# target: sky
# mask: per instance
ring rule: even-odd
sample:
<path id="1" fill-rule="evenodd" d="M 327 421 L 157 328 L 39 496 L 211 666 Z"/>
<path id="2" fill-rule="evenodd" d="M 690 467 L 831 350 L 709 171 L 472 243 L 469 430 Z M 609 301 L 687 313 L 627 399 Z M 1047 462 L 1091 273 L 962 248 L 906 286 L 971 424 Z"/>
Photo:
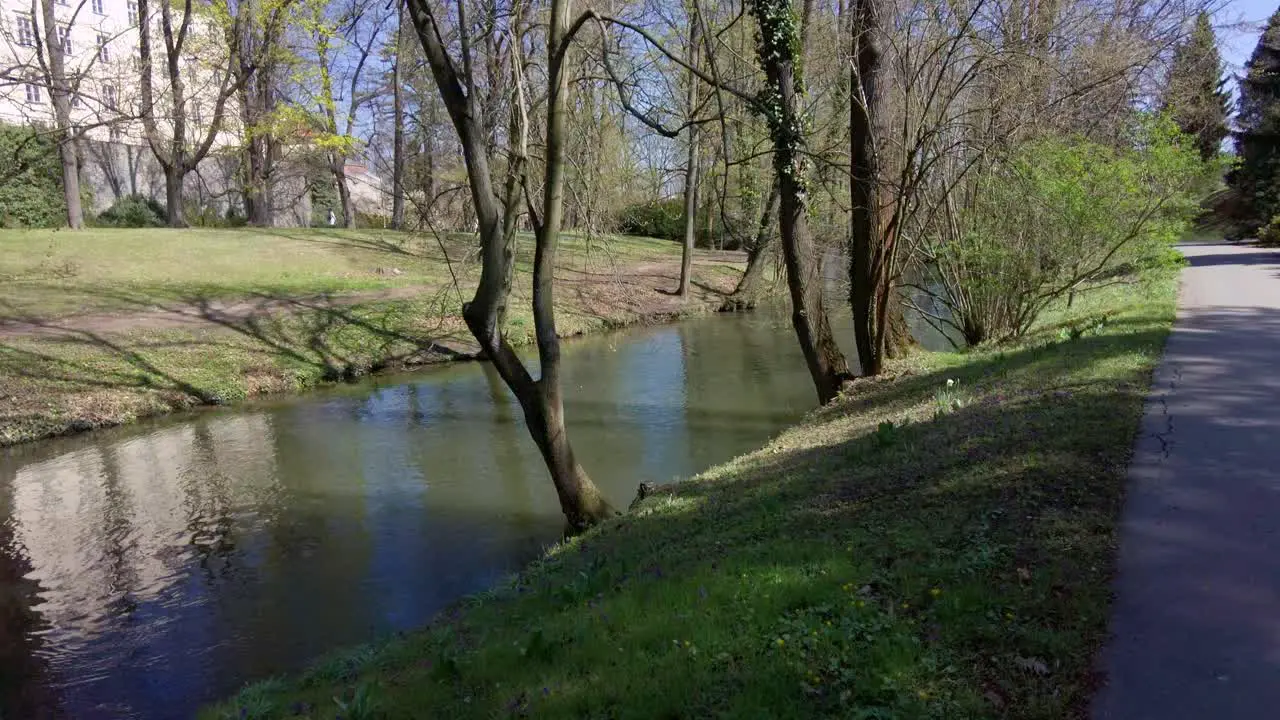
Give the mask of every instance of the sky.
<path id="1" fill-rule="evenodd" d="M 1220 46 L 1227 68 L 1227 73 L 1240 74 L 1257 41 L 1262 26 L 1270 15 L 1280 6 L 1280 0 L 1232 0 L 1218 12 L 1215 19 L 1218 30 Z"/>

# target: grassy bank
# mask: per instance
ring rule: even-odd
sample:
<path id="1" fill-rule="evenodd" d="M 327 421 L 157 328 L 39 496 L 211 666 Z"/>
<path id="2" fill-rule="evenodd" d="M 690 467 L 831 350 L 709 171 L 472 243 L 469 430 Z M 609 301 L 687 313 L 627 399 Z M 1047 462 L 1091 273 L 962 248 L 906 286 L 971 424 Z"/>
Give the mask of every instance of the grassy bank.
<path id="1" fill-rule="evenodd" d="M 816 413 L 760 450 L 648 498 L 630 513 L 556 549 L 510 582 L 461 603 L 420 632 L 335 654 L 299 676 L 262 682 L 204 714 L 208 718 L 309 717 L 330 718 L 513 717 L 1032 718 L 1084 717 L 1093 686 L 1092 659 L 1103 638 L 1123 476 L 1148 383 L 1174 314 L 1173 282 L 1109 289 L 1057 314 L 1020 345 L 961 354 L 919 354 L 894 365 L 888 378 L 862 382 L 851 396 Z"/>
<path id="2" fill-rule="evenodd" d="M 459 315 L 462 300 L 469 299 L 479 275 L 472 238 L 459 236 L 447 240 L 383 231 L 262 230 L 155 230 L 0 231 L 0 446 L 53 435 L 130 422 L 138 418 L 202 404 L 228 404 L 256 394 L 292 391 L 377 370 L 449 359 L 474 349 Z M 695 262 L 695 291 L 687 304 L 670 295 L 680 273 L 678 244 L 632 237 L 585 238 L 569 236 L 562 243 L 557 276 L 558 330 L 566 336 L 712 308 L 734 284 L 740 271 L 735 254 L 701 253 Z M 529 308 L 532 243 L 526 238 L 520 246 L 509 330 L 516 343 L 532 340 Z"/>

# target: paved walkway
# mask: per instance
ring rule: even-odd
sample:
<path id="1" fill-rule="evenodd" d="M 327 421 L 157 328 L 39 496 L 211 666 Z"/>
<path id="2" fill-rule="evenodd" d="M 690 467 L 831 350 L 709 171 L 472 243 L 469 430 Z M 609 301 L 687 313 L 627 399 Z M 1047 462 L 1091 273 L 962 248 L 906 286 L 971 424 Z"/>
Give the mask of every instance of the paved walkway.
<path id="1" fill-rule="evenodd" d="M 1107 684 L 1099 690 L 1093 709 L 1094 719 L 1146 720 L 1280 718 L 1280 252 L 1224 245 L 1194 245 L 1184 248 L 1192 266 L 1184 270 L 1177 321 L 1155 381 L 1131 469 L 1122 523 L 1110 642 L 1101 662 Z"/>

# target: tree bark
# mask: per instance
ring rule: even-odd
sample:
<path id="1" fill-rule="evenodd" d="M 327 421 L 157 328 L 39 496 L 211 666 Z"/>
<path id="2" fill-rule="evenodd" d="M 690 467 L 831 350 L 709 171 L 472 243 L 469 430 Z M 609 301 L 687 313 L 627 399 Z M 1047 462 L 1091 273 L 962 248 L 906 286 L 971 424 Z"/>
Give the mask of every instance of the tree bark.
<path id="1" fill-rule="evenodd" d="M 343 227 L 347 229 L 354 229 L 356 225 L 354 207 L 345 170 L 345 158 L 338 153 L 333 161 L 332 168 L 339 196 L 340 203 L 343 215 Z"/>
<path id="2" fill-rule="evenodd" d="M 164 168 L 166 192 L 166 204 L 168 215 L 167 219 L 169 227 L 182 228 L 187 226 L 183 201 L 184 174 L 177 165 L 171 165 Z"/>
<path id="3" fill-rule="evenodd" d="M 880 221 L 877 186 L 880 170 L 875 144 L 874 122 L 879 110 L 879 77 L 881 66 L 879 43 L 879 15 L 878 0 L 856 0 L 852 39 L 854 63 L 851 69 L 850 135 L 851 187 L 850 252 L 849 258 L 850 301 L 853 317 L 855 341 L 862 373 L 866 375 L 878 375 L 883 367 L 885 325 L 883 319 L 886 308 L 877 307 L 877 297 L 888 299 L 883 287 L 887 280 L 883 265 L 885 238 Z"/>
<path id="4" fill-rule="evenodd" d="M 696 235 L 696 216 L 698 204 L 698 128 L 694 121 L 697 110 L 697 90 L 699 79 L 690 71 L 687 77 L 686 108 L 686 118 L 689 123 L 684 193 L 683 241 L 680 278 L 677 293 L 683 299 L 687 299 L 690 285 L 692 258 L 694 251 Z M 698 20 L 696 12 L 691 12 L 687 50 L 686 54 L 690 63 L 696 63 L 698 41 Z"/>
<path id="5" fill-rule="evenodd" d="M 395 230 L 405 230 L 405 199 L 404 186 L 405 158 L 404 115 L 401 58 L 404 54 L 403 35 L 404 3 L 398 3 L 396 42 L 397 53 L 393 63 L 392 83 L 393 87 L 393 150 L 392 173 L 392 212 L 391 225 Z"/>
<path id="6" fill-rule="evenodd" d="M 758 303 L 764 276 L 764 269 L 772 250 L 773 226 L 773 219 L 779 203 L 779 189 L 776 181 L 770 184 L 770 190 L 762 209 L 755 239 L 747 250 L 748 254 L 747 266 L 734 291 L 721 307 L 721 311 L 731 312 L 754 309 Z"/>
<path id="7" fill-rule="evenodd" d="M 793 310 L 792 319 L 794 328 L 821 403 L 825 404 L 836 398 L 846 382 L 852 378 L 846 360 L 835 341 L 824 305 L 818 258 L 807 223 L 805 199 L 807 169 L 800 104 L 803 91 L 797 84 L 795 64 L 798 51 L 794 26 L 782 21 L 792 15 L 789 0 L 758 0 L 751 5 L 759 27 L 758 56 L 767 79 L 766 92 L 768 96 L 762 103 L 774 148 L 774 164 L 779 186 L 780 201 L 779 222 L 787 280 Z"/>
<path id="8" fill-rule="evenodd" d="M 70 120 L 71 89 L 67 82 L 63 47 L 57 32 L 58 25 L 52 0 L 41 0 L 41 11 L 44 34 L 44 49 L 48 55 L 44 70 L 45 79 L 54 111 L 55 134 L 60 160 L 64 199 L 68 226 L 72 229 L 83 229 L 83 212 L 80 191 L 79 161 L 75 135 Z"/>

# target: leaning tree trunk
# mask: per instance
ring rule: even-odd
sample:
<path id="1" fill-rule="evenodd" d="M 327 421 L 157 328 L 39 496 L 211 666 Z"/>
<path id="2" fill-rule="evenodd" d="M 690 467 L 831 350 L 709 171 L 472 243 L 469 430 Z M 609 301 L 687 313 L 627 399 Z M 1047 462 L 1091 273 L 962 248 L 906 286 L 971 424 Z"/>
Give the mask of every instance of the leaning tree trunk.
<path id="1" fill-rule="evenodd" d="M 807 171 L 800 103 L 802 91 L 797 85 L 795 61 L 798 53 L 797 33 L 789 0 L 754 0 L 751 8 L 759 26 L 758 55 L 767 80 L 763 108 L 774 146 L 774 166 L 779 185 L 780 208 L 779 221 L 788 286 L 792 302 L 793 324 L 821 403 L 825 404 L 836 398 L 846 382 L 852 378 L 845 358 L 835 340 L 824 305 L 817 252 L 808 228 L 805 203 Z"/>
<path id="2" fill-rule="evenodd" d="M 773 250 L 773 218 L 778 206 L 779 192 L 777 183 L 773 182 L 762 210 L 754 242 L 747 249 L 748 255 L 747 266 L 734 291 L 720 308 L 724 312 L 733 312 L 754 309 L 758 303 L 764 281 L 764 269 Z"/>
<path id="3" fill-rule="evenodd" d="M 481 124 L 476 99 L 462 88 L 469 63 L 457 63 L 450 57 L 428 0 L 408 0 L 408 9 L 440 93 L 461 143 L 481 241 L 481 276 L 474 297 L 463 309 L 464 321 L 520 404 L 531 435 L 542 455 L 556 489 L 569 532 L 577 533 L 613 515 L 614 511 L 576 460 L 565 426 L 560 380 L 560 350 L 554 315 L 553 279 L 556 247 L 563 211 L 565 109 L 569 74 L 564 54 L 552 51 L 548 77 L 545 172 L 541 221 L 535 227 L 536 246 L 533 285 L 533 311 L 541 377 L 535 381 L 504 335 L 500 321 L 510 294 L 510 262 L 504 230 L 504 208 L 495 193 L 489 165 L 489 140 Z M 565 0 L 552 0 L 548 41 L 550 49 L 564 46 L 567 27 Z M 523 137 L 525 128 L 512 128 L 508 139 Z M 505 199 L 507 205 L 521 201 L 512 192 Z"/>

